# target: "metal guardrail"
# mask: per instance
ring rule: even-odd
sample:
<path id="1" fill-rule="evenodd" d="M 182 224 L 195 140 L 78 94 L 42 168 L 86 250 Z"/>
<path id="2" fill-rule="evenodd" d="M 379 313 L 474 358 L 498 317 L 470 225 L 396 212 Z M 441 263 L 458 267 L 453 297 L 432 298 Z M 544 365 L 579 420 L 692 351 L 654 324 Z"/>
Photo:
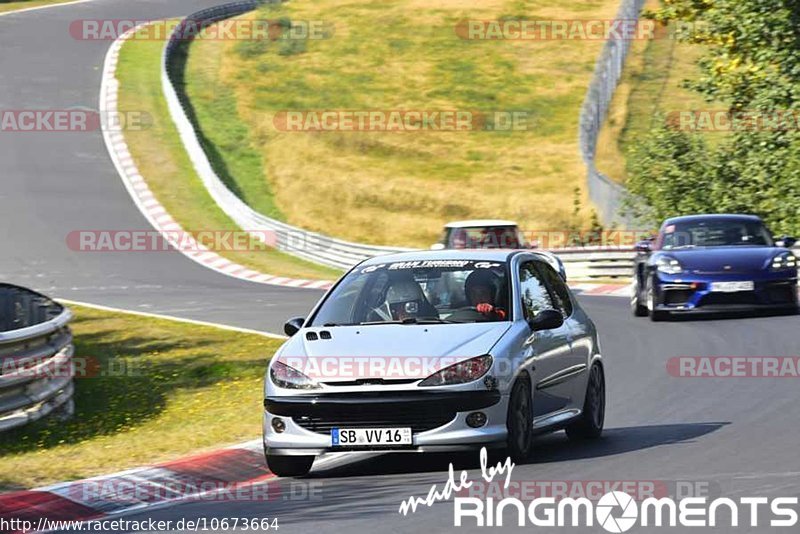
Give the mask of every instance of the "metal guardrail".
<path id="1" fill-rule="evenodd" d="M 581 247 L 577 248 L 551 250 L 564 264 L 568 281 L 574 281 L 618 278 L 631 279 L 636 253 L 634 249 L 629 247 Z"/>
<path id="2" fill-rule="evenodd" d="M 14 285 L 0 284 L 0 432 L 35 421 L 58 409 L 63 416 L 71 415 L 74 410 L 72 398 L 73 390 L 73 373 L 72 358 L 74 351 L 71 332 L 68 325 L 72 317 L 71 312 L 63 306 L 38 293 Z"/>
<path id="3" fill-rule="evenodd" d="M 196 127 L 187 114 L 190 105 L 185 94 L 175 89 L 183 85 L 181 63 L 185 58 L 175 52 L 188 41 L 183 36 L 197 34 L 187 30 L 246 13 L 271 0 L 246 0 L 222 5 L 200 11 L 189 16 L 176 26 L 165 47 L 162 58 L 162 87 L 170 113 L 197 174 L 216 203 L 241 228 L 250 230 L 257 239 L 263 239 L 265 233 L 275 235 L 277 249 L 313 262 L 344 269 L 372 256 L 412 250 L 408 248 L 368 245 L 348 242 L 292 226 L 260 214 L 248 206 L 229 189 L 215 172 L 199 141 Z M 587 165 L 589 193 L 606 223 L 619 222 L 618 211 L 625 190 L 597 170 L 594 161 L 597 138 L 617 86 L 630 45 L 630 40 L 620 39 L 607 41 L 596 64 L 594 76 L 581 111 L 579 140 L 582 156 Z M 564 262 L 570 280 L 587 280 L 605 278 L 629 277 L 632 270 L 635 253 L 630 247 L 617 249 L 584 247 L 577 249 L 561 249 L 552 251 Z M 637 20 L 645 0 L 623 0 L 616 18 L 626 20 Z"/>
<path id="4" fill-rule="evenodd" d="M 175 53 L 186 40 L 183 36 L 192 33 L 184 30 L 191 26 L 198 27 L 248 12 L 267 2 L 252 0 L 246 0 L 222 5 L 197 12 L 189 16 L 177 25 L 167 42 L 162 57 L 162 88 L 173 120 L 179 132 L 180 137 L 198 175 L 217 205 L 240 227 L 249 231 L 255 238 L 263 241 L 265 233 L 275 237 L 275 243 L 270 243 L 283 252 L 317 263 L 337 268 L 345 269 L 367 258 L 378 255 L 411 250 L 407 248 L 369 245 L 349 242 L 302 229 L 265 216 L 252 209 L 227 187 L 214 170 L 198 139 L 197 132 L 186 111 L 189 106 L 185 94 L 177 92 L 176 87 L 182 86 L 181 69 L 177 68 L 181 59 Z"/>
<path id="5" fill-rule="evenodd" d="M 606 118 L 609 107 L 621 77 L 624 64 L 631 45 L 631 39 L 620 38 L 607 41 L 596 63 L 594 75 L 582 106 L 579 122 L 579 144 L 581 155 L 587 167 L 587 183 L 590 198 L 597 208 L 602 221 L 607 225 L 626 222 L 620 211 L 622 201 L 625 196 L 625 188 L 611 180 L 597 169 L 595 163 L 595 155 L 599 133 Z M 646 0 L 623 0 L 616 16 L 617 20 L 634 21 L 638 20 L 643 6 Z"/>

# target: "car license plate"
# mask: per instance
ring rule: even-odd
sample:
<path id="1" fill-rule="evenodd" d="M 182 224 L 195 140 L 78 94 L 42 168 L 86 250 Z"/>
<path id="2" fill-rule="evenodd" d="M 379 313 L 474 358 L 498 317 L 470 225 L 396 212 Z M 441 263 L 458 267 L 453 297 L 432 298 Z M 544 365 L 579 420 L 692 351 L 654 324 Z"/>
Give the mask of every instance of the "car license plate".
<path id="1" fill-rule="evenodd" d="M 729 292 L 752 291 L 754 290 L 754 281 L 735 281 L 733 282 L 715 282 L 711 284 L 711 290 L 715 292 Z"/>
<path id="2" fill-rule="evenodd" d="M 412 435 L 411 428 L 360 428 L 356 429 L 340 428 L 331 429 L 332 446 L 360 446 L 383 445 L 412 445 Z"/>

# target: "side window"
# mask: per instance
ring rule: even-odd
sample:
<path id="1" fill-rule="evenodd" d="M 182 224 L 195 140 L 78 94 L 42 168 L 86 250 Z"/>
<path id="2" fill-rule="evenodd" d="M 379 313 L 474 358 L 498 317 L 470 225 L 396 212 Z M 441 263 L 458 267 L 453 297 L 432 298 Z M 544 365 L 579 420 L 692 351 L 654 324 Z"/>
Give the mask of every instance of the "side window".
<path id="1" fill-rule="evenodd" d="M 564 282 L 558 274 L 548 265 L 541 264 L 537 266 L 550 291 L 554 305 L 555 304 L 554 308 L 562 312 L 564 319 L 572 315 L 573 309 L 570 297 L 569 290 Z"/>
<path id="2" fill-rule="evenodd" d="M 520 293 L 522 301 L 523 312 L 526 319 L 533 318 L 542 310 L 554 307 L 551 297 L 539 272 L 536 268 L 534 262 L 525 262 L 520 267 Z"/>

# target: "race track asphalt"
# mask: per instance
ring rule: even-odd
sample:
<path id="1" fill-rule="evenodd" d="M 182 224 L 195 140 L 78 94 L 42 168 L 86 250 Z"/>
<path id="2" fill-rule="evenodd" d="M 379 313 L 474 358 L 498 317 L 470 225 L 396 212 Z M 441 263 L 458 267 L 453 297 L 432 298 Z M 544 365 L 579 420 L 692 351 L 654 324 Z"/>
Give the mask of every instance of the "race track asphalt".
<path id="1" fill-rule="evenodd" d="M 581 444 L 569 443 L 562 432 L 538 439 L 532 460 L 513 469 L 513 481 L 653 481 L 673 489 L 679 481 L 709 490 L 712 496 L 800 496 L 799 423 L 797 380 L 760 378 L 678 378 L 668 375 L 665 363 L 673 356 L 797 356 L 798 317 L 756 317 L 652 323 L 630 316 L 625 298 L 587 297 L 580 299 L 598 325 L 607 369 L 608 393 L 607 430 L 602 440 Z M 175 253 L 97 254 L 71 252 L 64 243 L 67 232 L 80 229 L 148 229 L 148 224 L 131 201 L 109 159 L 100 134 L 29 133 L 0 133 L 1 184 L 0 278 L 69 299 L 278 332 L 284 317 L 305 313 L 319 296 L 320 291 L 277 288 L 241 282 L 212 272 Z M 271 481 L 282 490 L 277 498 L 269 502 L 229 501 L 178 504 L 128 519 L 245 518 L 278 517 L 281 532 L 443 532 L 453 527 L 452 503 L 441 503 L 404 517 L 397 512 L 402 499 L 426 494 L 431 484 L 443 484 L 451 461 L 477 479 L 478 453 L 452 455 L 376 455 L 332 469 L 314 470 L 308 479 Z M 101 0 L 0 18 L 0 109 L 96 107 L 103 59 L 109 42 L 75 42 L 68 33 L 69 22 L 79 18 L 153 18 L 182 15 L 219 1 Z M 313 486 L 316 499 L 302 498 Z M 741 526 L 736 532 L 765 531 Z"/>
<path id="2" fill-rule="evenodd" d="M 679 378 L 668 375 L 666 362 L 674 356 L 766 356 L 797 355 L 798 343 L 790 333 L 797 330 L 797 317 L 747 317 L 655 323 L 631 316 L 625 298 L 587 297 L 580 299 L 597 324 L 607 369 L 608 398 L 606 432 L 601 440 L 579 444 L 570 442 L 562 432 L 538 438 L 530 461 L 513 469 L 512 481 L 621 481 L 651 483 L 674 496 L 678 488 L 695 488 L 696 496 L 719 497 L 796 497 L 800 495 L 800 464 L 797 445 L 800 438 L 797 379 L 787 378 Z M 448 462 L 454 462 L 456 470 L 470 469 L 470 480 L 480 480 L 478 453 L 417 455 L 398 454 L 369 457 L 364 461 L 328 470 L 313 470 L 310 478 L 273 480 L 275 499 L 269 502 L 231 501 L 188 503 L 128 518 L 184 519 L 245 517 L 249 518 L 278 517 L 282 532 L 389 532 L 396 533 L 443 532 L 453 528 L 453 504 L 447 501 L 406 516 L 397 513 L 401 502 L 411 496 L 425 497 L 432 483 L 441 487 L 447 479 Z M 536 532 L 605 532 L 595 524 L 594 528 L 537 528 Z M 737 529 L 719 528 L 721 532 L 772 532 L 768 527 L 753 528 L 741 526 Z M 483 531 L 472 524 L 453 531 L 460 532 Z M 689 528 L 675 527 L 664 532 L 689 532 Z M 651 530 L 636 526 L 634 532 Z M 492 463 L 503 460 L 492 456 Z M 315 499 L 302 498 L 313 493 Z"/>
<path id="3" fill-rule="evenodd" d="M 0 281 L 31 287 L 56 297 L 140 311 L 170 315 L 280 333 L 285 318 L 305 314 L 322 294 L 319 290 L 295 289 L 250 283 L 223 276 L 197 264 L 176 252 L 80 252 L 69 250 L 65 237 L 74 230 L 151 230 L 150 225 L 136 208 L 109 158 L 100 131 L 82 133 L 46 132 L 0 132 L 0 251 Z M 102 66 L 110 41 L 78 41 L 69 34 L 70 22 L 80 19 L 126 19 L 143 20 L 181 16 L 222 2 L 218 0 L 98 0 L 0 17 L 0 109 L 11 110 L 87 108 L 97 109 Z"/>

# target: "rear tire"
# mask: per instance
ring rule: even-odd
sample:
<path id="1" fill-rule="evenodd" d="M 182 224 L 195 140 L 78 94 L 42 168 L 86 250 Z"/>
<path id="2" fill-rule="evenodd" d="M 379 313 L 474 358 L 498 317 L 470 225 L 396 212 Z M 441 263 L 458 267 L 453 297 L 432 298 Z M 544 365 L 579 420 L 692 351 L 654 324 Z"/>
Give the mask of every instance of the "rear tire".
<path id="1" fill-rule="evenodd" d="M 526 375 L 517 379 L 513 386 L 509 401 L 507 420 L 507 428 L 508 432 L 507 445 L 508 456 L 516 463 L 523 463 L 528 459 L 531 453 L 533 437 L 533 417 L 530 381 Z"/>
<path id="2" fill-rule="evenodd" d="M 605 406 L 605 387 L 604 372 L 601 365 L 595 363 L 590 371 L 585 400 L 582 413 L 577 421 L 566 427 L 565 431 L 568 437 L 573 440 L 595 439 L 600 437 L 604 428 Z"/>
<path id="3" fill-rule="evenodd" d="M 271 472 L 280 477 L 296 477 L 303 476 L 309 473 L 315 458 L 314 456 L 284 456 L 266 455 L 266 462 Z"/>

